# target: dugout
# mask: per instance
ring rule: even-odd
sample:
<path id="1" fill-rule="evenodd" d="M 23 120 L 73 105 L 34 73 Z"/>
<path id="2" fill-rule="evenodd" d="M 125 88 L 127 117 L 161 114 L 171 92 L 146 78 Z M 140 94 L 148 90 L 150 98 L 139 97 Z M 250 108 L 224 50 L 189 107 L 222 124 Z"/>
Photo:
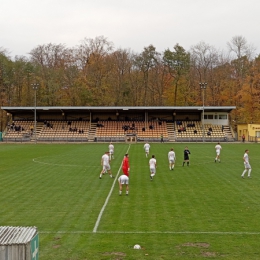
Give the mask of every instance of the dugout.
<path id="1" fill-rule="evenodd" d="M 39 260 L 39 236 L 36 227 L 20 227 L 4 226 L 0 226 L 0 260 Z"/>

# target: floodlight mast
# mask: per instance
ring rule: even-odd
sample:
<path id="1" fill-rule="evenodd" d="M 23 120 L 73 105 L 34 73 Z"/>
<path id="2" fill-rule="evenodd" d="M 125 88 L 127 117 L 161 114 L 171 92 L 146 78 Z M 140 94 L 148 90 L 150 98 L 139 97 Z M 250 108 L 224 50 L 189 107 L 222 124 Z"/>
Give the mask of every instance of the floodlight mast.
<path id="1" fill-rule="evenodd" d="M 35 91 L 34 95 L 35 93 L 34 98 L 34 123 L 33 134 L 35 141 L 36 144 L 37 142 L 37 137 L 36 126 L 37 122 L 36 118 L 36 114 L 37 98 L 37 92 L 39 85 L 39 83 L 32 83 L 31 85 L 34 91 Z"/>
<path id="2" fill-rule="evenodd" d="M 203 137 L 203 142 L 205 142 L 205 132 L 204 117 L 204 109 L 205 111 L 204 106 L 204 92 L 207 86 L 207 83 L 206 82 L 202 82 L 198 84 L 200 85 L 200 87 L 202 90 L 202 94 L 203 106 L 202 121 Z"/>

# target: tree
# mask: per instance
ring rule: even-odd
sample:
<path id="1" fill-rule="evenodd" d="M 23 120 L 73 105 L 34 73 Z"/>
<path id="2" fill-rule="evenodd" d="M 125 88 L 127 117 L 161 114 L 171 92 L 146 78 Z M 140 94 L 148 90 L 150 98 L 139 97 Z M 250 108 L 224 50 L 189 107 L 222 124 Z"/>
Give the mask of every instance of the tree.
<path id="1" fill-rule="evenodd" d="M 114 98 L 114 105 L 127 105 L 125 104 L 131 105 L 132 97 L 132 91 L 130 81 L 130 73 L 132 65 L 132 55 L 129 50 L 117 49 L 119 50 L 117 50 L 111 54 L 111 62 L 113 63 L 113 67 L 108 80 L 110 81 L 112 86 L 110 90 L 111 94 Z"/>
<path id="2" fill-rule="evenodd" d="M 40 45 L 35 48 L 30 52 L 31 58 L 31 62 L 34 66 L 38 72 L 35 78 L 39 77 L 36 81 L 42 81 L 38 83 L 40 83 L 41 87 L 39 91 L 37 91 L 41 93 L 41 101 L 43 105 L 53 105 L 56 103 L 57 91 L 59 91 L 60 85 L 63 81 L 64 73 L 65 68 L 69 62 L 68 58 L 69 56 L 70 50 L 66 48 L 61 44 L 56 45 L 51 43 L 46 45 Z"/>
<path id="3" fill-rule="evenodd" d="M 111 60 L 110 54 L 112 53 L 114 47 L 112 42 L 109 42 L 104 36 L 99 36 L 94 39 L 86 38 L 83 40 L 77 51 L 76 57 L 82 68 L 83 75 L 85 78 L 87 87 L 92 91 L 93 95 L 93 105 L 107 105 L 111 104 L 111 97 L 109 94 L 109 90 L 112 86 L 108 84 L 107 80 L 111 71 L 113 67 Z"/>
<path id="4" fill-rule="evenodd" d="M 178 44 L 177 43 L 174 47 L 174 51 L 170 51 L 169 49 L 165 50 L 163 54 L 163 63 L 164 63 L 166 67 L 168 72 L 172 78 L 173 79 L 174 93 L 174 101 L 173 105 L 176 106 L 177 104 L 178 90 L 180 82 L 182 82 L 184 86 L 188 84 L 187 77 L 190 67 L 190 54 L 185 51 L 185 49 Z"/>
<path id="5" fill-rule="evenodd" d="M 259 122 L 260 120 L 260 104 L 259 99 L 260 101 L 260 58 L 258 57 L 253 61 L 252 60 L 251 65 L 246 77 L 241 88 L 238 92 L 237 95 L 238 100 L 239 98 L 239 105 L 237 108 L 240 122 L 252 123 Z"/>
<path id="6" fill-rule="evenodd" d="M 142 82 L 142 92 L 137 94 L 142 95 L 142 101 L 141 101 L 144 106 L 148 105 L 149 95 L 148 96 L 149 82 L 149 76 L 152 69 L 154 67 L 157 65 L 159 57 L 160 54 L 156 51 L 156 49 L 153 45 L 149 45 L 149 46 L 144 48 L 144 49 L 140 54 L 135 56 L 134 60 L 134 64 L 138 70 L 142 75 L 140 79 Z"/>
<path id="7" fill-rule="evenodd" d="M 236 55 L 237 59 L 241 59 L 243 56 L 247 56 L 248 60 L 252 59 L 254 53 L 256 49 L 253 45 L 248 44 L 246 38 L 242 36 L 233 36 L 230 42 L 227 42 L 228 49 L 230 52 L 230 53 L 234 52 Z"/>
<path id="8" fill-rule="evenodd" d="M 208 97 L 207 93 L 209 88 L 212 93 L 214 93 L 214 85 L 212 81 L 213 76 L 215 68 L 219 65 L 219 55 L 216 49 L 212 46 L 204 42 L 200 42 L 200 43 L 192 47 L 190 52 L 191 56 L 191 72 L 190 77 L 191 83 L 191 87 L 190 91 L 193 96 L 194 104 L 201 104 L 202 98 L 202 90 L 199 86 L 199 82 L 206 82 L 208 83 L 207 87 L 205 91 L 205 104 L 209 105 L 208 101 Z M 200 95 L 197 94 L 200 93 Z"/>

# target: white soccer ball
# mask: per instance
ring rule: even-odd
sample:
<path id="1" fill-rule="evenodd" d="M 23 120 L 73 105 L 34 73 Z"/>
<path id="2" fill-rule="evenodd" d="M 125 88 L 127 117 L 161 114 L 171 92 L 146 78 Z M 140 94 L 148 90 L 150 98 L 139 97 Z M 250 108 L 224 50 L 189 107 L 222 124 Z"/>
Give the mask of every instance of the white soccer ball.
<path id="1" fill-rule="evenodd" d="M 141 249 L 141 246 L 137 244 L 135 246 L 134 244 L 134 249 Z"/>

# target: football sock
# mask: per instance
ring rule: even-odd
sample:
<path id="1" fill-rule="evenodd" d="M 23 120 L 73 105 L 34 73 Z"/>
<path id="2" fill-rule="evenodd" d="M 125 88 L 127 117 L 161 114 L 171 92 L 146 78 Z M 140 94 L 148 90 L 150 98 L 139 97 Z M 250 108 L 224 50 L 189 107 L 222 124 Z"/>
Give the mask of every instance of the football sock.
<path id="1" fill-rule="evenodd" d="M 126 191 L 127 196 L 128 195 L 128 191 Z"/>
<path id="2" fill-rule="evenodd" d="M 251 170 L 252 169 L 249 169 L 248 171 L 248 175 L 250 178 Z"/>
<path id="3" fill-rule="evenodd" d="M 244 176 L 247 171 L 248 170 L 244 170 L 241 176 Z"/>
<path id="4" fill-rule="evenodd" d="M 119 195 L 123 194 L 122 193 L 122 191 L 119 191 Z"/>

